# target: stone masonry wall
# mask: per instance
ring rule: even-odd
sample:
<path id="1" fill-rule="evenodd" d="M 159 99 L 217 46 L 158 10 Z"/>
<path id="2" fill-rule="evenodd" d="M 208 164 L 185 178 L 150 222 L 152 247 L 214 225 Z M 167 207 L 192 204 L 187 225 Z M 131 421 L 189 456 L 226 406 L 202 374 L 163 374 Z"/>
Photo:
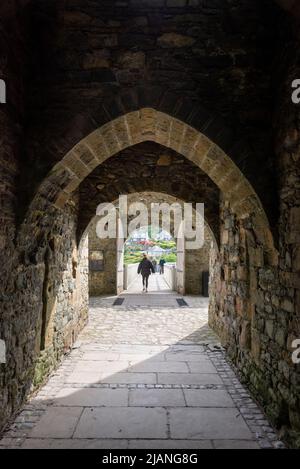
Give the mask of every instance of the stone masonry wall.
<path id="1" fill-rule="evenodd" d="M 30 334 L 25 328 L 31 320 L 25 317 L 21 318 L 24 301 L 17 303 L 13 295 L 14 290 L 18 285 L 15 278 L 19 272 L 16 262 L 17 196 L 18 187 L 17 181 L 21 151 L 21 143 L 24 137 L 22 125 L 24 114 L 24 72 L 26 60 L 25 32 L 23 26 L 22 15 L 18 16 L 16 2 L 1 2 L 0 11 L 0 79 L 4 79 L 6 86 L 6 104 L 0 104 L 0 271 L 1 275 L 0 286 L 0 339 L 5 342 L 7 364 L 0 364 L 0 428 L 11 414 L 22 402 L 24 391 L 19 384 L 26 372 L 24 355 L 28 351 L 25 338 L 27 334 L 30 342 Z M 15 322 L 18 306 L 21 310 L 19 320 Z M 12 273 L 16 274 L 12 279 Z"/>
<path id="2" fill-rule="evenodd" d="M 116 294 L 116 262 L 117 256 L 116 239 L 100 239 L 97 237 L 96 230 L 97 217 L 96 216 L 89 226 L 88 232 L 89 234 L 89 256 L 93 250 L 99 250 L 103 251 L 104 259 L 104 270 L 100 272 L 89 270 L 89 292 L 90 296 L 99 296 L 105 294 Z"/>
<path id="3" fill-rule="evenodd" d="M 58 190 L 68 187 L 67 196 L 74 191 L 73 171 L 65 166 L 51 173 L 38 200 L 34 197 L 45 175 L 83 138 L 96 128 L 128 112 L 149 107 L 160 110 L 198 129 L 205 128 L 207 136 L 227 153 L 254 187 L 270 219 L 278 248 L 279 257 L 266 250 L 251 216 L 238 221 L 225 201 L 221 209 L 221 236 L 220 253 L 214 252 L 211 261 L 211 287 L 210 323 L 220 335 L 229 355 L 257 398 L 291 444 L 300 447 L 300 401 L 299 367 L 291 362 L 291 341 L 300 337 L 299 302 L 300 215 L 299 176 L 300 132 L 299 106 L 291 104 L 291 81 L 299 76 L 299 26 L 292 38 L 285 30 L 292 32 L 292 24 L 285 25 L 273 3 L 249 0 L 203 2 L 191 0 L 187 2 L 161 0 L 96 2 L 20 0 L 0 5 L 0 77 L 7 81 L 8 104 L 0 107 L 0 229 L 1 307 L 0 338 L 6 342 L 7 364 L 0 364 L 0 429 L 21 406 L 32 389 L 41 383 L 72 344 L 87 318 L 87 239 L 79 253 L 76 244 L 78 200 L 72 200 L 61 210 L 53 204 Z M 92 168 L 94 161 L 87 150 L 78 162 L 84 178 Z M 225 157 L 215 149 L 206 160 L 205 171 L 211 176 L 217 158 Z M 30 37 L 26 36 L 26 17 L 30 26 Z M 152 121 L 143 117 L 146 131 Z M 277 105 L 273 128 L 271 115 Z M 227 122 L 229 129 L 225 129 L 219 115 Z M 209 115 L 198 103 L 213 111 Z M 280 39 L 283 45 L 281 56 L 278 50 Z"/>
<path id="4" fill-rule="evenodd" d="M 51 238 L 45 257 L 45 271 L 43 287 L 42 308 L 42 314 L 40 318 L 40 334 L 41 340 L 40 349 L 41 353 L 39 356 L 35 374 L 34 385 L 40 384 L 55 366 L 63 354 L 69 350 L 86 321 L 88 312 L 86 283 L 87 269 L 85 268 L 87 251 L 86 246 L 82 246 L 80 261 L 76 242 L 77 212 L 72 201 L 63 215 L 62 223 L 57 227 L 59 231 Z"/>
<path id="5" fill-rule="evenodd" d="M 291 84 L 293 80 L 300 77 L 300 27 L 298 22 L 294 26 L 289 37 L 289 41 L 280 56 L 281 65 L 282 85 L 277 102 L 277 110 L 274 121 L 277 161 L 279 205 L 280 212 L 279 221 L 279 276 L 281 299 L 280 308 L 285 313 L 280 315 L 280 319 L 283 323 L 283 333 L 286 340 L 284 345 L 290 351 L 293 340 L 300 339 L 300 163 L 300 104 L 294 104 L 291 99 Z M 287 427 L 291 426 L 294 431 L 288 433 L 287 437 L 300 448 L 300 365 L 292 365 L 290 361 L 290 352 L 280 366 L 289 385 L 281 384 L 279 392 L 288 403 L 286 414 Z"/>
<path id="6" fill-rule="evenodd" d="M 91 296 L 96 296 L 104 294 L 115 294 L 116 290 L 116 270 L 117 252 L 116 241 L 113 239 L 100 239 L 97 237 L 96 230 L 97 217 L 95 217 L 89 225 L 88 229 L 89 243 L 89 255 L 95 250 L 102 250 L 104 257 L 104 268 L 103 272 L 97 272 L 89 271 L 89 292 Z M 211 245 L 213 238 L 207 226 L 205 224 L 204 235 L 205 239 L 203 247 L 201 249 L 185 251 L 185 285 L 187 294 L 202 294 L 202 273 L 209 270 L 209 262 Z M 171 203 L 177 200 L 166 194 L 165 195 L 145 192 L 140 195 L 131 195 L 129 199 L 131 201 L 142 200 L 148 204 L 148 208 L 149 214 L 151 209 L 149 205 L 155 201 L 163 202 L 164 201 Z"/>
<path id="7" fill-rule="evenodd" d="M 174 151 L 154 142 L 148 141 L 130 147 L 109 158 L 91 172 L 82 182 L 79 187 L 80 197 L 79 229 L 83 232 L 96 212 L 97 206 L 101 203 L 113 202 L 122 194 L 147 193 L 147 192 L 167 194 L 186 202 L 205 202 L 205 218 L 217 240 L 219 235 L 219 189 L 204 171 L 191 161 Z"/>
<path id="8" fill-rule="evenodd" d="M 62 357 L 70 348 L 76 339 L 78 333 L 87 321 L 88 307 L 87 282 L 87 246 L 82 246 L 79 258 L 76 242 L 77 216 L 76 200 L 71 200 L 63 212 L 49 207 L 45 208 L 44 226 L 38 226 L 38 220 L 20 232 L 11 266 L 13 274 L 6 288 L 1 320 L 2 336 L 6 343 L 7 351 L 6 364 L 1 364 L 0 375 L 1 397 L 0 428 L 4 425 L 8 418 L 18 410 L 30 392 L 44 382 L 49 373 L 56 367 Z M 35 229 L 36 238 L 32 235 Z"/>
<path id="9" fill-rule="evenodd" d="M 116 290 L 116 244 L 115 240 L 101 240 L 97 238 L 93 223 L 89 230 L 89 253 L 95 250 L 102 250 L 104 255 L 104 272 L 97 272 L 89 271 L 89 292 L 90 296 L 99 296 L 105 294 L 115 294 Z M 198 250 L 186 250 L 185 255 L 185 278 L 186 294 L 202 294 L 202 273 L 209 270 L 209 260 L 211 245 L 211 238 L 209 235 L 203 247 Z"/>
<path id="10" fill-rule="evenodd" d="M 209 322 L 220 336 L 230 358 L 234 363 L 254 395 L 266 410 L 268 415 L 281 431 L 284 437 L 294 445 L 299 446 L 299 398 L 300 394 L 299 365 L 292 363 L 291 341 L 299 332 L 299 312 L 296 308 L 296 299 L 291 288 L 284 288 L 280 281 L 280 277 L 285 274 L 277 259 L 268 255 L 257 236 L 251 218 L 238 221 L 231 211 L 229 205 L 225 202 L 221 210 L 221 240 L 220 253 L 215 253 L 211 260 L 211 280 L 210 291 L 211 297 Z"/>
<path id="11" fill-rule="evenodd" d="M 185 250 L 185 290 L 186 294 L 191 294 L 196 295 L 203 294 L 202 283 L 202 275 L 204 271 L 209 271 L 210 259 L 210 252 L 212 248 L 212 238 L 207 228 L 205 226 L 205 241 L 203 246 L 201 249 L 193 250 Z"/>
<path id="12" fill-rule="evenodd" d="M 85 321 L 88 315 L 89 303 L 89 239 L 88 235 L 83 237 L 79 245 L 78 252 L 78 274 L 76 280 L 76 288 L 78 296 L 78 302 L 81 313 L 80 312 L 80 317 L 83 317 Z"/>
<path id="13" fill-rule="evenodd" d="M 277 23 L 281 27 L 280 11 L 273 2 L 257 0 L 225 1 L 195 1 L 139 0 L 88 2 L 73 0 L 66 2 L 58 0 L 47 1 L 31 0 L 32 42 L 36 53 L 28 105 L 30 129 L 28 136 L 28 149 L 24 164 L 22 188 L 31 200 L 32 192 L 52 167 L 88 133 L 124 113 L 145 107 L 159 108 L 196 127 L 205 125 L 209 137 L 230 153 L 231 157 L 253 185 L 264 204 L 273 212 L 274 188 L 272 183 L 273 165 L 273 150 L 271 144 L 270 105 L 272 86 L 271 72 L 277 49 L 278 32 Z M 218 130 L 218 119 L 214 122 L 215 117 L 222 117 L 228 128 Z M 33 177 L 27 178 L 29 167 Z M 243 145 L 249 141 L 252 146 Z"/>

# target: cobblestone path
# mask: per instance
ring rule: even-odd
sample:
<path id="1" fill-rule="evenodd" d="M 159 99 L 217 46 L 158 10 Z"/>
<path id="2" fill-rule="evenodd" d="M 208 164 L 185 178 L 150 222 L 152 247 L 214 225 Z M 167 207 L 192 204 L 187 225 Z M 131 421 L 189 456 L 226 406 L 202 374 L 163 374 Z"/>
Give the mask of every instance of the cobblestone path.
<path id="1" fill-rule="evenodd" d="M 146 295 L 140 294 L 120 295 L 125 300 L 121 306 L 113 306 L 116 297 L 91 299 L 89 324 L 81 334 L 74 348 L 48 382 L 27 404 L 6 433 L 0 443 L 1 448 L 199 448 L 278 448 L 283 446 L 266 419 L 227 363 L 217 338 L 207 324 L 207 298 L 185 297 L 187 307 L 180 307 L 176 301 L 179 296 L 174 293 L 164 294 L 151 292 Z"/>

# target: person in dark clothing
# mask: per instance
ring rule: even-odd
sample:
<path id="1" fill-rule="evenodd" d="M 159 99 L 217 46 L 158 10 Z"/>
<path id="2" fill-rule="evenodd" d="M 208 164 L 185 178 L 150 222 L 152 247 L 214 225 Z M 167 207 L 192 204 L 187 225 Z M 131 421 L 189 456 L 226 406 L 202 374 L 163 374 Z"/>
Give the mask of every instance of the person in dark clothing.
<path id="1" fill-rule="evenodd" d="M 165 261 L 162 257 L 159 262 L 160 272 L 160 274 L 164 274 L 164 267 Z"/>
<path id="2" fill-rule="evenodd" d="M 152 262 L 148 259 L 146 253 L 145 255 L 144 253 L 143 258 L 138 267 L 138 274 L 142 274 L 143 287 L 143 291 L 148 291 L 148 280 L 151 273 L 155 273 L 154 268 Z"/>

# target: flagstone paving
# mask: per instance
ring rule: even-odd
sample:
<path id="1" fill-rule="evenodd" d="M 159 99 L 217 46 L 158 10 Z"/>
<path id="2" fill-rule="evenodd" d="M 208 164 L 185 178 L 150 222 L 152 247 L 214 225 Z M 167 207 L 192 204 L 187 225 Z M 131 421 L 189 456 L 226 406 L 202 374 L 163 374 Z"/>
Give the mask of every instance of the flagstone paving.
<path id="1" fill-rule="evenodd" d="M 112 306 L 115 297 L 91 298 L 89 324 L 83 331 L 73 349 L 47 383 L 27 404 L 6 433 L 0 443 L 1 448 L 105 448 L 110 449 L 159 448 L 250 448 L 279 448 L 283 446 L 270 425 L 226 361 L 224 352 L 216 336 L 207 324 L 207 312 L 208 302 L 207 298 L 185 297 L 188 307 L 179 307 L 173 300 L 179 297 L 176 293 L 152 294 L 163 298 L 161 305 L 151 306 L 151 294 L 139 294 L 147 306 L 141 308 L 135 300 L 135 296 L 129 292 L 123 296 L 128 300 L 126 305 Z"/>

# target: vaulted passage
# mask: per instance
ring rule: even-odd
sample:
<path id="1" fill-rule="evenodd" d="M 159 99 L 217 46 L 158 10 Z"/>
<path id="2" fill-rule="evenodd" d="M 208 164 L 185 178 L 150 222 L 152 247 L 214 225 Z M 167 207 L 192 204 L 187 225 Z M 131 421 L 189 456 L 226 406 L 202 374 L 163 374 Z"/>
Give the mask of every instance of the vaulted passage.
<path id="1" fill-rule="evenodd" d="M 300 294 L 299 105 L 292 100 L 292 82 L 299 77 L 299 12 L 293 2 L 230 1 L 155 0 L 151 1 L 27 1 L 0 7 L 0 78 L 7 82 L 7 103 L 0 104 L 0 243 L 1 249 L 0 384 L 1 392 L 0 429 L 4 434 L 0 447 L 138 448 L 163 447 L 220 448 L 299 447 L 300 423 L 299 345 L 300 341 Z M 204 204 L 201 245 L 191 246 L 191 236 L 181 236 L 187 225 L 177 222 L 176 211 L 184 211 L 189 203 L 191 228 L 198 227 L 200 204 Z M 150 214 L 153 206 L 172 206 L 169 228 L 164 231 L 162 211 L 154 224 Z M 143 283 L 137 269 L 144 253 L 148 255 L 149 284 Z M 133 239 L 125 228 L 134 225 L 135 215 L 140 216 Z M 99 236 L 100 227 L 108 231 L 114 220 L 114 236 Z M 136 208 L 124 214 L 124 195 L 128 206 Z M 142 227 L 144 236 L 136 235 Z"/>

